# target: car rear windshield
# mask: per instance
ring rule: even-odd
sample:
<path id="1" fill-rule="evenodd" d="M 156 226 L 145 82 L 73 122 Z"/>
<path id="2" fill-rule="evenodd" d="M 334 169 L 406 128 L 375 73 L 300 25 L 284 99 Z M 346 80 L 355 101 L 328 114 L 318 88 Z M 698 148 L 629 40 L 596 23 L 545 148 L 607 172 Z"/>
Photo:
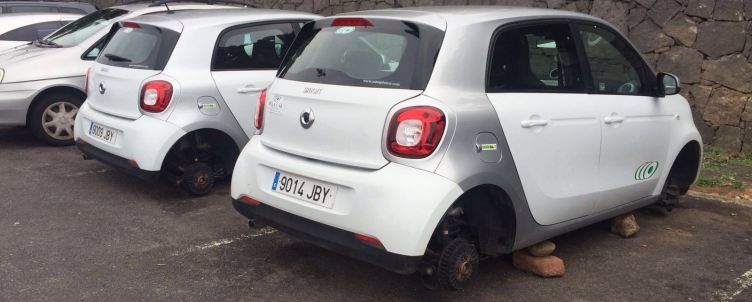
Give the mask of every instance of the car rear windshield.
<path id="1" fill-rule="evenodd" d="M 432 72 L 435 60 L 444 37 L 443 31 L 433 27 L 405 21 L 379 19 L 343 18 L 335 18 L 309 23 L 304 27 L 292 46 L 280 69 L 278 76 L 285 79 L 307 82 L 350 86 L 424 90 Z"/>
<path id="2" fill-rule="evenodd" d="M 124 22 L 125 26 L 120 26 L 114 27 L 110 34 L 111 38 L 97 59 L 97 62 L 102 64 L 121 67 L 141 69 L 163 70 L 175 46 L 180 34 L 174 31 L 158 27 L 128 22 Z"/>
<path id="3" fill-rule="evenodd" d="M 98 32 L 105 27 L 111 25 L 112 20 L 128 13 L 126 10 L 112 8 L 108 8 L 91 13 L 64 26 L 52 34 L 45 38 L 45 40 L 64 47 L 77 45 Z"/>

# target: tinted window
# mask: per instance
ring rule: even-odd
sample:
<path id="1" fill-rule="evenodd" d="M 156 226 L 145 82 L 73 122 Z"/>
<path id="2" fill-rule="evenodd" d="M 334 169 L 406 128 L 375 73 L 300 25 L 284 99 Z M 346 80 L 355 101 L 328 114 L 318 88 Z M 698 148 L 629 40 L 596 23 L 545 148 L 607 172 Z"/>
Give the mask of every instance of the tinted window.
<path id="1" fill-rule="evenodd" d="M 497 92 L 502 91 L 551 91 L 584 92 L 584 85 L 576 53 L 576 48 L 567 24 L 547 24 L 516 28 L 504 31 L 498 34 L 493 44 L 488 80 L 488 90 Z"/>
<path id="2" fill-rule="evenodd" d="M 43 12 L 41 13 L 50 12 L 58 12 L 57 8 L 45 6 L 11 6 L 9 7 L 8 8 L 8 12 L 13 13 L 34 13 Z"/>
<path id="3" fill-rule="evenodd" d="M 107 65 L 130 68 L 161 70 L 166 64 L 179 37 L 178 33 L 173 31 L 152 26 L 141 25 L 137 27 L 124 27 L 117 29 L 115 33 L 101 52 L 96 61 Z"/>
<path id="4" fill-rule="evenodd" d="M 650 94 L 651 86 L 645 75 L 650 73 L 646 65 L 635 50 L 620 37 L 611 32 L 595 26 L 589 26 L 581 25 L 579 30 L 584 50 L 590 67 L 593 83 L 593 89 L 599 93 L 634 95 L 645 95 Z"/>
<path id="5" fill-rule="evenodd" d="M 432 72 L 435 59 L 443 39 L 443 32 L 433 27 L 395 20 L 338 18 L 309 23 L 303 28 L 288 57 L 280 70 L 279 77 L 291 80 L 329 84 L 369 87 L 407 89 L 424 89 Z M 360 26 L 347 26 L 348 22 L 361 22 Z"/>
<path id="6" fill-rule="evenodd" d="M 277 69 L 281 62 L 294 37 L 294 32 L 291 24 L 271 24 L 239 28 L 228 31 L 220 37 L 214 55 L 212 66 L 212 70 L 230 70 Z"/>
<path id="7" fill-rule="evenodd" d="M 76 20 L 63 27 L 48 37 L 47 39 L 61 46 L 72 46 L 77 45 L 93 35 L 103 28 L 111 25 L 112 19 L 122 16 L 128 13 L 126 10 L 109 8 L 103 10 L 97 11 Z"/>
<path id="8" fill-rule="evenodd" d="M 58 21 L 49 21 L 51 22 L 46 22 L 28 25 L 5 33 L 5 34 L 0 35 L 0 40 L 9 41 L 31 41 L 43 38 L 57 29 L 63 24 Z"/>

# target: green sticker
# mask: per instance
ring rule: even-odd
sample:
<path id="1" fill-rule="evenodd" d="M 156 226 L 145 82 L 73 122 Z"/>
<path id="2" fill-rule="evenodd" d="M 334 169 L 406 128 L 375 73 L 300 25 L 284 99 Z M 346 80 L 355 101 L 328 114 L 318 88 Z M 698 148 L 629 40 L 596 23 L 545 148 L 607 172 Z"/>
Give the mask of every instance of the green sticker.
<path id="1" fill-rule="evenodd" d="M 653 161 L 655 162 L 647 162 L 639 166 L 635 172 L 634 176 L 635 180 L 645 180 L 650 178 L 654 175 L 658 168 L 659 164 L 660 163 Z"/>
<path id="2" fill-rule="evenodd" d="M 497 144 L 482 144 L 481 146 L 481 150 L 484 151 L 490 151 L 497 150 Z"/>

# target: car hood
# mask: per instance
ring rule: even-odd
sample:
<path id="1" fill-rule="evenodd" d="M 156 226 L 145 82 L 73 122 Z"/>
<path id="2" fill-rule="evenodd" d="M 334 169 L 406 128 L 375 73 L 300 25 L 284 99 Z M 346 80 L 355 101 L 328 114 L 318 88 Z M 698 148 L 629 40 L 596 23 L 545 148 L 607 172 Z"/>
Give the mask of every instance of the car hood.
<path id="1" fill-rule="evenodd" d="M 25 45 L 0 52 L 0 68 L 4 69 L 5 75 L 2 82 L 7 83 L 40 80 L 45 79 L 79 76 L 84 76 L 87 68 L 81 66 L 89 66 L 80 57 L 82 52 L 79 47 L 57 48 L 51 48 L 37 47 L 33 45 Z M 45 68 L 48 66 L 55 66 L 55 68 Z"/>

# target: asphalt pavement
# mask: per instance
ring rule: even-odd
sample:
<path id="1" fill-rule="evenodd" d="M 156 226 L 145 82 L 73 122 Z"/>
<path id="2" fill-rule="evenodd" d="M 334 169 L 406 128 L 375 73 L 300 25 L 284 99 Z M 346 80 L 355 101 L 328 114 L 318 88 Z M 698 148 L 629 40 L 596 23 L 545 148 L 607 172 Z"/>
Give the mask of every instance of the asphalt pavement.
<path id="1" fill-rule="evenodd" d="M 558 247 L 555 253 L 566 262 L 566 274 L 563 278 L 543 279 L 513 269 L 509 256 L 483 260 L 477 279 L 463 291 L 447 292 L 426 290 L 417 276 L 403 276 L 330 252 L 271 229 L 250 230 L 244 218 L 233 210 L 229 197 L 229 183 L 223 183 L 209 196 L 194 198 L 169 185 L 143 182 L 95 161 L 84 161 L 75 147 L 53 148 L 36 143 L 25 129 L 0 129 L 0 301 L 222 301 L 226 300 L 279 301 L 401 301 L 422 300 L 531 301 L 752 301 L 752 225 L 752 207 L 689 197 L 669 215 L 650 209 L 638 210 L 637 219 L 642 228 L 637 238 L 623 239 L 609 233 L 607 223 L 596 224 L 553 239 Z"/>

